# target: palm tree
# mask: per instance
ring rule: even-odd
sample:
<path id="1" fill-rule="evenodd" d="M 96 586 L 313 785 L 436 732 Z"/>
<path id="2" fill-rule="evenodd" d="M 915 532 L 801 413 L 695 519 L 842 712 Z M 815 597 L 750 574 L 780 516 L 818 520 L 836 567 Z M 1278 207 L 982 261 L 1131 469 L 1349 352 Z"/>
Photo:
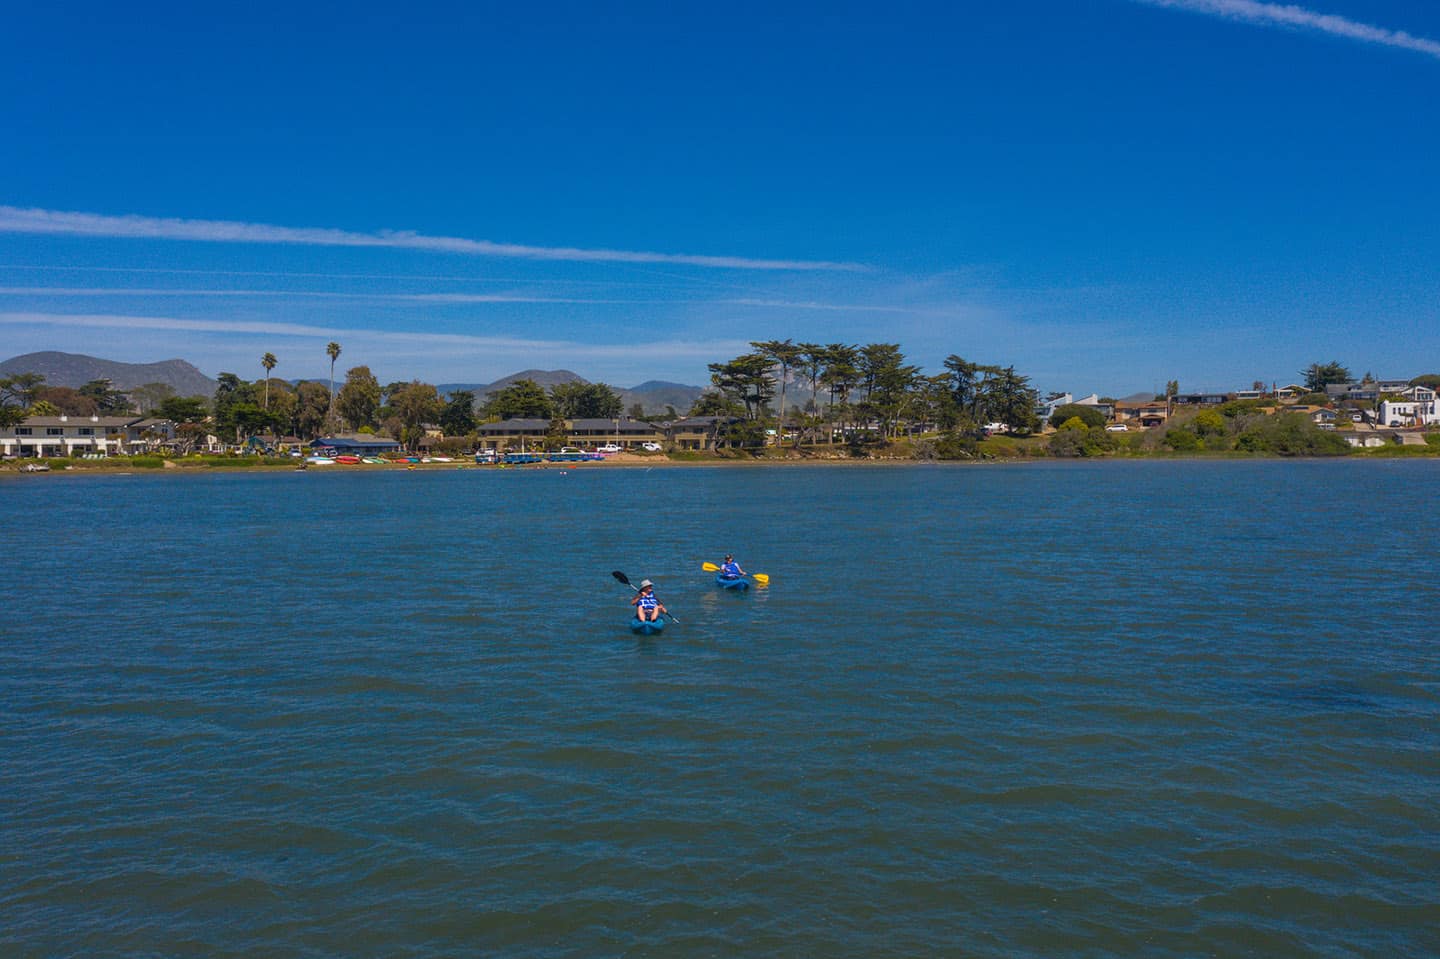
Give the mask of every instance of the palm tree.
<path id="1" fill-rule="evenodd" d="M 277 360 L 273 353 L 267 352 L 262 357 L 261 363 L 266 372 L 264 400 L 264 407 L 268 412 L 268 393 L 270 373 L 277 364 Z"/>
<path id="2" fill-rule="evenodd" d="M 327 428 L 334 418 L 335 391 L 334 384 L 334 371 L 335 363 L 341 353 L 340 343 L 332 341 L 327 344 L 326 352 L 330 360 L 330 402 L 327 414 Z"/>

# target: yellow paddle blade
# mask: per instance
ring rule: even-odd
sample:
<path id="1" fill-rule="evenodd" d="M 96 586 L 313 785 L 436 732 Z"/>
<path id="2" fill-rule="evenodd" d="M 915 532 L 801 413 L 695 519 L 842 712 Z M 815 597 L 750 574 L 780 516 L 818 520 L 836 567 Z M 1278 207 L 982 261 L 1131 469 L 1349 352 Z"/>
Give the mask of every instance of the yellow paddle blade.
<path id="1" fill-rule="evenodd" d="M 709 572 L 718 572 L 720 568 L 718 565 L 708 562 L 702 562 L 702 570 Z"/>
<path id="2" fill-rule="evenodd" d="M 770 578 L 769 574 L 757 573 L 755 574 L 751 574 L 751 578 L 760 586 L 769 586 Z"/>

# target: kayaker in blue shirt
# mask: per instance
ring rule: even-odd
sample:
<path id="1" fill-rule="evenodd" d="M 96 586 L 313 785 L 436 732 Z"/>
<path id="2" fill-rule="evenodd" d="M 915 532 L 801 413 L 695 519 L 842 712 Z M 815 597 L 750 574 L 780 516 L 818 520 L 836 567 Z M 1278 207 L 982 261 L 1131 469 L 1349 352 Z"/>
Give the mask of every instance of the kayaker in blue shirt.
<path id="1" fill-rule="evenodd" d="M 658 620 L 661 614 L 669 612 L 655 595 L 653 583 L 647 579 L 641 582 L 639 591 L 632 601 L 632 606 L 636 606 L 636 617 L 642 622 L 652 622 Z"/>
<path id="2" fill-rule="evenodd" d="M 720 576 L 725 579 L 730 580 L 738 579 L 748 574 L 734 561 L 733 555 L 726 554 L 723 562 L 720 566 Z"/>

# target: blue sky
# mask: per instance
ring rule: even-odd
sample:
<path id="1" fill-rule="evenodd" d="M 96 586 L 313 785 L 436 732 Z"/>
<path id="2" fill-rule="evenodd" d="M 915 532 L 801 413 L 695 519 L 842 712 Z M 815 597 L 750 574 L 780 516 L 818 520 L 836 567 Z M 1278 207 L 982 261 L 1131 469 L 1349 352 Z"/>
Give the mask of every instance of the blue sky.
<path id="1" fill-rule="evenodd" d="M 1440 146 L 1434 107 L 1440 88 L 1440 6 L 1424 0 L 1329 0 L 1313 7 L 1240 0 L 1015 0 L 981 4 L 593 4 L 319 6 L 59 3 L 12 9 L 0 42 L 0 326 L 0 357 L 49 348 L 139 362 L 175 357 L 257 378 L 263 351 L 278 356 L 277 377 L 323 376 L 326 341 L 342 342 L 341 367 L 364 362 L 383 380 L 486 381 L 525 367 L 564 368 L 626 387 L 651 378 L 704 383 L 707 363 L 736 356 L 752 338 L 897 343 L 931 373 L 948 354 L 1015 366 L 1040 388 L 1121 395 L 1177 380 L 1194 389 L 1291 380 L 1309 362 L 1334 360 L 1387 377 L 1440 371 Z"/>

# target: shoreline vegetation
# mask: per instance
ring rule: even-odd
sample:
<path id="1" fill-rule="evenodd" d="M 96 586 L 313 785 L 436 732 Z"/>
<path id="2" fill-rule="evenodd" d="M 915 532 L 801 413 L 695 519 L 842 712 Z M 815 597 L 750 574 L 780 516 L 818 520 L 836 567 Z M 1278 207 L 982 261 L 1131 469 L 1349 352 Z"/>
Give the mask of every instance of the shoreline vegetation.
<path id="1" fill-rule="evenodd" d="M 364 364 L 335 377 L 340 343 L 327 344 L 330 378 L 289 383 L 271 376 L 279 361 L 272 352 L 259 357 L 265 377 L 252 381 L 221 372 L 214 395 L 182 397 L 160 382 L 120 391 L 103 379 L 72 388 L 48 384 L 39 372 L 0 377 L 0 472 L 254 469 L 564 469 L 605 466 L 980 462 L 1068 459 L 1394 458 L 1440 456 L 1440 373 L 1403 380 L 1356 378 L 1338 360 L 1301 370 L 1302 384 L 1254 383 L 1245 391 L 1184 393 L 1173 379 L 1163 391 L 1122 398 L 1039 392 L 1012 366 L 981 364 L 950 354 L 938 374 L 926 375 L 893 343 L 827 344 L 751 341 L 752 352 L 709 366 L 710 380 L 683 412 L 668 403 L 663 411 L 623 405 L 614 387 L 569 376 L 545 385 L 521 373 L 481 395 L 413 380 L 382 385 Z M 552 453 L 607 456 L 602 462 L 518 462 Z M 479 452 L 508 457 L 508 463 L 480 462 Z M 299 461 L 302 451 L 327 454 Z"/>
<path id="2" fill-rule="evenodd" d="M 1229 450 L 1175 450 L 1163 446 L 1149 450 L 1139 444 L 1106 451 L 1103 456 L 1057 456 L 1049 447 L 1055 434 L 1018 438 L 993 436 L 976 444 L 975 455 L 958 458 L 937 457 L 927 446 L 932 440 L 902 441 L 862 450 L 798 447 L 711 451 L 625 452 L 594 461 L 511 464 L 475 463 L 471 458 L 436 461 L 315 465 L 287 456 L 189 454 L 185 456 L 136 455 L 95 458 L 30 458 L 0 463 L 0 474 L 90 473 L 101 474 L 144 472 L 190 474 L 223 471 L 331 473 L 458 470 L 493 471 L 551 471 L 704 467 L 871 466 L 939 465 L 970 466 L 1067 461 L 1227 461 L 1309 459 L 1384 460 L 1440 457 L 1440 433 L 1428 433 L 1425 445 L 1396 445 L 1349 449 L 1342 453 L 1326 453 Z"/>

